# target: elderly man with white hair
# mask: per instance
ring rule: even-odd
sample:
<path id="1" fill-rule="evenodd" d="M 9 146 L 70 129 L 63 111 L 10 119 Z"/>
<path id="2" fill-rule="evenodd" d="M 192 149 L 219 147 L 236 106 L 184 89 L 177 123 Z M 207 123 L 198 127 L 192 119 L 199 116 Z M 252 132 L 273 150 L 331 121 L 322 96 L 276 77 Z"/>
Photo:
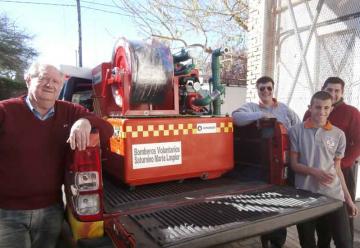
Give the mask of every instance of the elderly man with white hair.
<path id="1" fill-rule="evenodd" d="M 82 106 L 67 102 L 57 100 L 64 82 L 62 74 L 54 65 L 37 63 L 32 64 L 25 78 L 28 89 L 28 94 L 21 97 L 0 101 L 0 179 L 1 183 L 0 192 L 0 247 L 20 247 L 24 248 L 45 247 L 55 247 L 61 228 L 63 220 L 63 210 L 61 188 L 65 166 L 65 155 L 69 148 L 74 149 L 84 150 L 89 143 L 90 132 L 92 128 L 98 129 L 104 144 L 113 133 L 112 125 L 102 119 L 90 113 Z"/>

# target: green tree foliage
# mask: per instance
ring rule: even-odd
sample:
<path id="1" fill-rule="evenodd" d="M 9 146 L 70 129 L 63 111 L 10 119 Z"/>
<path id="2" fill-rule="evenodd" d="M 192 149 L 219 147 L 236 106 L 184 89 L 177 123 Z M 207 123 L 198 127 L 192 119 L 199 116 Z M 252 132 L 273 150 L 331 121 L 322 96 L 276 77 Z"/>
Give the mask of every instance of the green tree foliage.
<path id="1" fill-rule="evenodd" d="M 29 65 L 32 59 L 38 55 L 36 50 L 29 45 L 33 37 L 21 29 L 4 14 L 0 14 L 0 76 L 1 76 L 18 80 L 23 80 L 24 71 Z"/>
<path id="2" fill-rule="evenodd" d="M 20 82 L 6 78 L 0 77 L 0 100 L 8 99 L 9 98 L 18 96 L 26 93 L 27 92 L 27 88 L 26 85 L 22 82 Z"/>

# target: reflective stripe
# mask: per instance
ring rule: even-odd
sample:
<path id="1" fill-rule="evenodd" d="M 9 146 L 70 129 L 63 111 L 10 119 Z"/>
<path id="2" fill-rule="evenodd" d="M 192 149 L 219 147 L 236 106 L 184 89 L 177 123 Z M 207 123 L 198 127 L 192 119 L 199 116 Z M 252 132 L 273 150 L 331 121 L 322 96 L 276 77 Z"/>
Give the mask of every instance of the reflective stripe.
<path id="1" fill-rule="evenodd" d="M 150 137 L 160 137 L 186 135 L 192 135 L 197 134 L 201 135 L 204 133 L 199 133 L 196 127 L 197 124 L 205 124 L 203 123 L 171 124 L 148 125 L 126 126 L 125 127 L 120 124 L 113 124 L 114 128 L 114 137 L 121 139 L 129 138 Z M 216 130 L 214 133 L 233 133 L 233 124 L 230 120 L 230 122 L 223 122 L 217 123 Z"/>

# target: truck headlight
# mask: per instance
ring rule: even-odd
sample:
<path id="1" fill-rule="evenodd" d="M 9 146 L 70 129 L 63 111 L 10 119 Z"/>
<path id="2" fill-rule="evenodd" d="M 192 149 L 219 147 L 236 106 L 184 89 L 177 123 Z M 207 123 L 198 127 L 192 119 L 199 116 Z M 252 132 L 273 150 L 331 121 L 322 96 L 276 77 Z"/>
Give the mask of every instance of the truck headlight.
<path id="1" fill-rule="evenodd" d="M 75 207 L 78 214 L 83 215 L 94 215 L 99 213 L 100 211 L 100 202 L 99 195 L 97 194 L 88 194 L 84 195 L 78 195 L 75 199 Z"/>
<path id="2" fill-rule="evenodd" d="M 75 175 L 75 184 L 78 190 L 82 191 L 86 191 L 97 190 L 99 187 L 99 176 L 98 172 L 94 171 L 90 171 L 86 172 L 77 172 Z"/>

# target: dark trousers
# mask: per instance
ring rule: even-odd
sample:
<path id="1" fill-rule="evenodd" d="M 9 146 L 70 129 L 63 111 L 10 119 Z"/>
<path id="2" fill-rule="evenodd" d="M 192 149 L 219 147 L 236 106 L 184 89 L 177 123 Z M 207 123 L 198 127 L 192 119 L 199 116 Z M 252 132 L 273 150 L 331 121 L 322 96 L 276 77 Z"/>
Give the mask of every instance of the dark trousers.
<path id="1" fill-rule="evenodd" d="M 343 169 L 342 170 L 347 187 L 353 201 L 355 201 L 355 193 L 356 187 L 355 176 L 356 166 L 358 165 L 353 165 L 352 167 Z M 354 224 L 352 216 L 351 218 L 350 216 L 349 221 L 350 229 L 352 241 L 353 241 L 354 237 Z"/>
<path id="2" fill-rule="evenodd" d="M 333 239 L 335 244 L 337 248 L 352 248 L 351 234 L 350 231 L 348 214 L 347 209 L 345 204 L 339 209 L 330 213 L 315 219 L 301 223 L 296 226 L 298 231 L 300 244 L 302 248 L 329 248 L 330 244 L 329 240 Z M 316 230 L 318 237 L 318 241 L 316 244 L 315 235 Z"/>
<path id="3" fill-rule="evenodd" d="M 284 245 L 286 240 L 287 232 L 286 228 L 282 228 L 275 230 L 270 233 L 262 235 L 261 238 L 262 248 L 266 248 L 270 247 L 275 248 L 280 248 Z M 270 241 L 270 245 L 269 247 L 269 243 Z"/>

